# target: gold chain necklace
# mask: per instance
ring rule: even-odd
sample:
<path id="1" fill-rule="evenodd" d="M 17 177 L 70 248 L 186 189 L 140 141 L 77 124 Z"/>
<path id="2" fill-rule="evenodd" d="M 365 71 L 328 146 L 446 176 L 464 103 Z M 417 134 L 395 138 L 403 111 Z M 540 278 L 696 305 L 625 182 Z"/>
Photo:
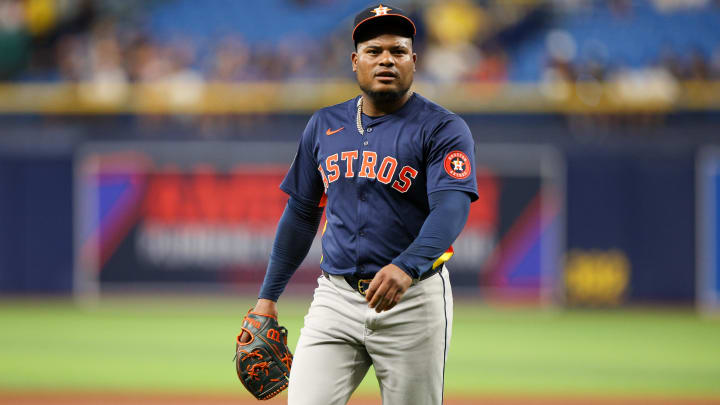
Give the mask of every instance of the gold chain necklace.
<path id="1" fill-rule="evenodd" d="M 361 118 L 362 110 L 363 98 L 362 96 L 358 99 L 357 106 L 356 125 L 357 129 L 361 136 L 364 135 L 364 130 L 362 124 Z"/>

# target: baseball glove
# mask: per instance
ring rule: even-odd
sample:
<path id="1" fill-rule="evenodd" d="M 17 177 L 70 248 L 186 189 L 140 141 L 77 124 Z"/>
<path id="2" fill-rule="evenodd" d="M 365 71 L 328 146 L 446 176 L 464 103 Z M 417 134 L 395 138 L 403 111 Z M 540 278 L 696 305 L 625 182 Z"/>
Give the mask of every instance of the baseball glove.
<path id="1" fill-rule="evenodd" d="M 250 335 L 250 340 L 246 343 L 241 343 L 242 332 L 236 337 L 236 348 L 235 363 L 238 377 L 248 391 L 260 400 L 268 400 L 281 392 L 288 386 L 289 376 L 293 356 L 287 345 L 287 329 L 279 324 L 274 316 L 255 313 L 250 310 L 243 320 L 242 330 Z"/>

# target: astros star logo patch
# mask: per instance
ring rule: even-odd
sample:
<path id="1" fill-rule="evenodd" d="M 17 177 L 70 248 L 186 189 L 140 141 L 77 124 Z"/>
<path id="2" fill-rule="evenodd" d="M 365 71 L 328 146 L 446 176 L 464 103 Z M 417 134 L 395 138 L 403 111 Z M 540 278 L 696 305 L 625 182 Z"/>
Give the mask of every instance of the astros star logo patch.
<path id="1" fill-rule="evenodd" d="M 385 15 L 390 11 L 393 9 L 390 9 L 390 8 L 382 6 L 382 4 L 380 4 L 379 7 L 376 8 L 371 11 L 374 12 L 376 16 Z"/>
<path id="2" fill-rule="evenodd" d="M 460 151 L 453 151 L 446 156 L 444 160 L 444 167 L 446 172 L 452 177 L 458 179 L 465 179 L 470 175 L 471 171 L 471 165 L 467 155 Z"/>

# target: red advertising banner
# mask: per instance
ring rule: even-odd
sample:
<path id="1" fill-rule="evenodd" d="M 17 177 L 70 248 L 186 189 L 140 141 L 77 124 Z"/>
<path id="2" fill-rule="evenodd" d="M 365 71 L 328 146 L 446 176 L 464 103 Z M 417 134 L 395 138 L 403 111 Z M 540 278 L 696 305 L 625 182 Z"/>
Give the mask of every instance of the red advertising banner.
<path id="1" fill-rule="evenodd" d="M 98 291 L 102 288 L 147 286 L 167 288 L 204 283 L 213 286 L 229 286 L 255 292 L 263 279 L 277 224 L 288 198 L 279 188 L 295 149 L 294 144 L 198 143 L 105 143 L 88 145 L 78 155 L 76 165 L 76 243 L 78 247 L 76 269 L 76 288 L 78 292 Z M 540 173 L 505 173 L 490 161 L 476 163 L 480 200 L 472 204 L 466 226 L 454 245 L 455 256 L 448 262 L 454 287 L 461 292 L 486 291 L 487 296 L 519 292 L 538 298 L 544 285 L 543 264 L 547 260 L 544 240 L 556 237 L 559 206 L 555 198 L 549 198 Z M 321 248 L 318 236 L 304 263 L 292 278 L 290 289 L 311 289 L 319 272 Z"/>

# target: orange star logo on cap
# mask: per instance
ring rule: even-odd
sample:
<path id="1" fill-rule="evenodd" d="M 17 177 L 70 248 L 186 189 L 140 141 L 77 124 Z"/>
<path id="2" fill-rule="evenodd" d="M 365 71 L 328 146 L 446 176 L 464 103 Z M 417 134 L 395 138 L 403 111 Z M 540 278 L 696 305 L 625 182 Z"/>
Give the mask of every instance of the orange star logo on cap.
<path id="1" fill-rule="evenodd" d="M 393 9 L 390 9 L 390 8 L 382 6 L 382 4 L 380 4 L 379 7 L 376 8 L 371 11 L 374 12 L 376 16 L 385 15 L 390 11 Z"/>

